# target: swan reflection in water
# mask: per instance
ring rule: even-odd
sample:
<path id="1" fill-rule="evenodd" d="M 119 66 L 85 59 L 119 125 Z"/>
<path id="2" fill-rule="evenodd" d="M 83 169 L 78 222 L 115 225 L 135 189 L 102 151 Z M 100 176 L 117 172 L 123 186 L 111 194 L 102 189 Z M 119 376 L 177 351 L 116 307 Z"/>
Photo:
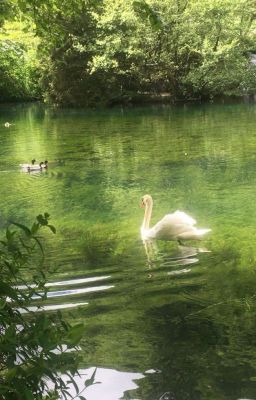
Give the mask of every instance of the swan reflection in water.
<path id="1" fill-rule="evenodd" d="M 199 253 L 207 253 L 211 252 L 207 249 L 202 247 L 187 246 L 183 245 L 179 245 L 176 247 L 170 247 L 166 250 L 159 247 L 156 240 L 143 240 L 143 244 L 144 246 L 147 259 L 147 264 L 150 269 L 158 264 L 162 267 L 168 267 L 185 266 L 197 263 L 199 261 L 198 256 Z M 189 272 L 189 270 L 178 270 L 174 271 L 168 272 L 169 275 L 177 275 L 181 273 Z"/>

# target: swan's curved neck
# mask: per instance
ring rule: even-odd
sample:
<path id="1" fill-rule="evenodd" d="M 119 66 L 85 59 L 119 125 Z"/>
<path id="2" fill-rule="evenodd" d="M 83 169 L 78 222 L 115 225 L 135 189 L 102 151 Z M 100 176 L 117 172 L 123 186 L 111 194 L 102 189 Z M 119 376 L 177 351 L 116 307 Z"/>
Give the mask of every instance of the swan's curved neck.
<path id="1" fill-rule="evenodd" d="M 149 229 L 150 220 L 151 218 L 153 205 L 153 201 L 152 199 L 148 199 L 148 200 L 145 207 L 144 220 L 143 219 L 142 229 Z"/>

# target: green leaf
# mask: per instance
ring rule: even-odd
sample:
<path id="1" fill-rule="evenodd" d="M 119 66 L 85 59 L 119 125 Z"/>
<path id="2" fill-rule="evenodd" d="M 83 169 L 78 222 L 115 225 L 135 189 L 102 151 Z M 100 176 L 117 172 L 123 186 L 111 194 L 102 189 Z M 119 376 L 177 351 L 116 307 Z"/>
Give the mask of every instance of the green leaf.
<path id="1" fill-rule="evenodd" d="M 98 382 L 94 382 L 97 369 L 96 367 L 91 377 L 85 381 L 85 386 L 87 387 L 97 383 L 100 383 Z"/>
<path id="2" fill-rule="evenodd" d="M 27 388 L 24 389 L 25 399 L 28 400 L 34 400 L 34 396 L 32 392 Z"/>
<path id="3" fill-rule="evenodd" d="M 13 232 L 11 231 L 7 228 L 6 233 L 6 237 L 8 241 L 12 239 L 16 233 L 14 230 Z"/>
<path id="4" fill-rule="evenodd" d="M 69 383 L 71 383 L 74 387 L 77 395 L 79 393 L 79 389 L 78 386 L 73 377 L 71 374 L 67 373 L 68 377 L 69 375 L 70 381 L 66 382 Z"/>
<path id="5" fill-rule="evenodd" d="M 15 291 L 9 284 L 0 281 L 0 295 L 5 295 L 11 297 L 13 299 L 17 300 L 18 296 L 17 295 L 16 289 Z"/>
<path id="6" fill-rule="evenodd" d="M 21 229 L 22 229 L 27 236 L 31 236 L 31 232 L 29 228 L 22 224 L 15 222 L 11 221 L 11 225 L 12 224 L 19 227 Z"/>
<path id="7" fill-rule="evenodd" d="M 33 238 L 36 242 L 38 245 L 40 249 L 42 254 L 44 255 L 44 250 L 42 245 L 39 239 L 37 238 L 39 237 L 33 237 Z"/>
<path id="8" fill-rule="evenodd" d="M 1 310 L 5 307 L 6 303 L 6 300 L 4 299 L 0 299 L 0 310 Z"/>
<path id="9" fill-rule="evenodd" d="M 68 332 L 68 340 L 69 344 L 74 345 L 78 344 L 82 337 L 83 337 L 84 331 L 84 325 L 81 323 L 71 327 Z"/>
<path id="10" fill-rule="evenodd" d="M 56 234 L 56 228 L 52 225 L 48 225 L 49 229 L 55 234 Z"/>
<path id="11" fill-rule="evenodd" d="M 40 227 L 38 223 L 35 222 L 32 226 L 31 231 L 31 232 L 33 235 L 37 233 L 39 229 L 39 227 Z"/>

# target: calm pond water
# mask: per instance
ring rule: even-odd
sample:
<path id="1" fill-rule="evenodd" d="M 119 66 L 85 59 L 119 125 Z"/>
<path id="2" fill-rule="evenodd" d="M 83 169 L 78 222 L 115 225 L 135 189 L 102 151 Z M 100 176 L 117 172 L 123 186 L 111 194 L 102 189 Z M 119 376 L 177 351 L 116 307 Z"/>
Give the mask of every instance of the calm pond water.
<path id="1" fill-rule="evenodd" d="M 80 373 L 89 375 L 97 367 L 96 380 L 102 383 L 89 388 L 83 395 L 89 400 L 139 399 L 144 400 L 221 400 L 256 399 L 256 163 L 256 106 L 251 104 L 134 108 L 103 111 L 52 110 L 37 104 L 0 106 L 0 175 L 1 197 L 0 230 L 4 231 L 10 219 L 30 225 L 39 213 L 48 212 L 57 230 L 57 236 L 45 232 L 46 266 L 57 269 L 49 279 L 50 293 L 45 305 L 49 310 L 61 308 L 72 324 L 81 321 L 85 324 L 84 339 L 84 359 Z M 152 222 L 177 209 L 185 211 L 198 220 L 198 227 L 212 228 L 212 232 L 200 243 L 187 243 L 185 247 L 173 242 L 158 242 L 153 246 L 144 246 L 140 237 L 140 227 L 143 217 L 143 210 L 139 208 L 140 197 L 148 192 L 155 198 Z M 18 164 L 28 162 L 33 158 L 50 161 L 48 170 L 37 173 L 23 173 Z M 7 121 L 12 124 L 8 128 L 3 125 Z"/>

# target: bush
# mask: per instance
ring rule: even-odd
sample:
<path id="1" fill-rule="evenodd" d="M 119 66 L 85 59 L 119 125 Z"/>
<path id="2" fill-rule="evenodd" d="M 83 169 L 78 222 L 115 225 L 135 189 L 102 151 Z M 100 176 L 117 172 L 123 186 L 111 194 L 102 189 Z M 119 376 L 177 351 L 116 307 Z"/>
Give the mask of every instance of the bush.
<path id="1" fill-rule="evenodd" d="M 82 336 L 84 328 L 82 324 L 72 326 L 64 320 L 60 312 L 47 314 L 41 308 L 41 312 L 36 312 L 29 308 L 35 295 L 43 300 L 47 297 L 46 278 L 43 268 L 43 247 L 40 240 L 39 231 L 43 228 L 48 228 L 55 234 L 55 228 L 49 224 L 49 214 L 38 215 L 31 229 L 15 222 L 11 225 L 19 228 L 16 232 L 9 227 L 6 231 L 5 238 L 0 241 L 0 272 L 1 276 L 0 285 L 0 399 L 8 400 L 55 399 L 61 393 L 65 398 L 70 397 L 67 390 L 67 384 L 61 379 L 61 373 L 67 373 L 75 388 L 74 376 L 77 372 L 79 359 L 77 346 Z M 37 264 L 32 277 L 32 285 L 27 284 L 28 266 L 31 272 L 31 264 L 37 260 Z M 89 384 L 93 383 L 89 379 Z"/>
<path id="2" fill-rule="evenodd" d="M 24 44 L 9 40 L 4 40 L 0 42 L 0 73 L 1 77 L 0 84 L 0 101 L 6 101 L 31 100 L 39 97 L 40 95 L 37 82 L 39 73 L 36 70 L 35 61 L 28 59 L 28 52 L 26 47 Z"/>

